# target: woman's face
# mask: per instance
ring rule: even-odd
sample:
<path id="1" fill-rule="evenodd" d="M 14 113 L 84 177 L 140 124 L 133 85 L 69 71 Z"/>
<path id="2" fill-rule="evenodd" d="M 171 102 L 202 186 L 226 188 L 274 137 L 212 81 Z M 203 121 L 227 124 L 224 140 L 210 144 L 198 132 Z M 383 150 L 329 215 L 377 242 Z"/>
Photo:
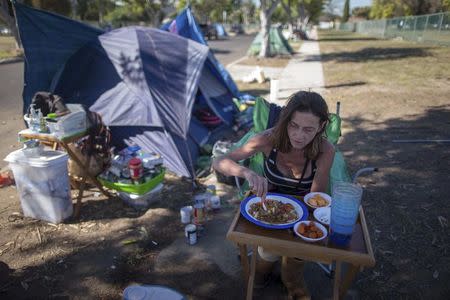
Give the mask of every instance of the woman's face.
<path id="1" fill-rule="evenodd" d="M 310 143 L 318 132 L 320 128 L 320 119 L 316 116 L 309 112 L 301 112 L 295 111 L 292 115 L 291 119 L 288 124 L 287 129 L 290 142 L 293 148 L 298 149 L 302 149 Z"/>

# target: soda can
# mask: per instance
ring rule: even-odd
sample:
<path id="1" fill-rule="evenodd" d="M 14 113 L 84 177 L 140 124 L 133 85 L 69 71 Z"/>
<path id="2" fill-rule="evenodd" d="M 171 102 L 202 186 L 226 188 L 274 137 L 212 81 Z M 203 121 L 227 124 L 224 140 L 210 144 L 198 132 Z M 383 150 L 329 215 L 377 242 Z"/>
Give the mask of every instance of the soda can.
<path id="1" fill-rule="evenodd" d="M 196 225 L 192 224 L 188 224 L 185 228 L 185 232 L 186 240 L 189 245 L 193 245 L 197 243 L 197 229 Z"/>
<path id="2" fill-rule="evenodd" d="M 194 205 L 194 224 L 197 225 L 201 225 L 205 223 L 206 212 L 205 211 L 205 205 L 200 203 Z"/>

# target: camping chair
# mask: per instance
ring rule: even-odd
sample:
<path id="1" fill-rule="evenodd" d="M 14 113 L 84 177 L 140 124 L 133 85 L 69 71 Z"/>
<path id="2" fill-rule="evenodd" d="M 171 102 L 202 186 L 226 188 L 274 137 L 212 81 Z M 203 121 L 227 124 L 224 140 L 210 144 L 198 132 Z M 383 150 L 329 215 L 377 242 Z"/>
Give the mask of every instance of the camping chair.
<path id="1" fill-rule="evenodd" d="M 254 124 L 253 128 L 236 143 L 233 145 L 232 150 L 242 146 L 254 135 L 274 126 L 281 111 L 281 107 L 272 103 L 269 103 L 261 97 L 255 98 L 255 105 L 253 115 L 253 120 Z M 352 181 L 342 154 L 336 149 L 334 160 L 330 172 L 330 178 L 327 192 L 330 194 L 332 184 L 338 181 Z M 325 133 L 326 137 L 335 147 L 341 135 L 341 119 L 339 115 L 340 107 L 340 102 L 337 102 L 336 113 L 330 113 L 329 116 L 330 121 L 326 128 Z M 258 153 L 253 156 L 245 160 L 240 162 L 244 165 L 260 175 L 263 175 L 263 169 L 264 157 L 262 153 Z M 248 182 L 241 183 L 239 178 L 235 176 L 235 183 L 239 190 L 239 198 L 244 199 L 249 193 L 249 189 Z M 327 266 L 321 263 L 316 263 L 331 279 L 334 275 L 333 267 L 331 264 Z"/>

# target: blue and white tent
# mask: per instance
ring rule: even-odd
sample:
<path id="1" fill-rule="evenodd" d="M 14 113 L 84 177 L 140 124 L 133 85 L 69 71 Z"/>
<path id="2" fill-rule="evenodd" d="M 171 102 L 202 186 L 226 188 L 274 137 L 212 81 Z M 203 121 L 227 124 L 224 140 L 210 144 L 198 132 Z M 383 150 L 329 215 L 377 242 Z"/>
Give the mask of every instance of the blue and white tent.
<path id="1" fill-rule="evenodd" d="M 101 114 L 105 124 L 111 127 L 113 143 L 119 146 L 135 143 L 147 151 L 153 151 L 162 154 L 169 169 L 179 175 L 190 177 L 194 176 L 194 165 L 199 153 L 199 147 L 206 142 L 213 130 L 205 126 L 194 117 L 195 108 L 208 108 L 220 118 L 224 124 L 230 126 L 237 110 L 232 100 L 232 92 L 211 71 L 206 63 L 210 54 L 209 48 L 202 44 L 165 31 L 143 27 L 127 27 L 104 33 L 102 31 L 54 14 L 37 10 L 15 2 L 15 7 L 19 31 L 24 47 L 26 65 L 25 70 L 24 109 L 28 107 L 35 92 L 40 91 L 50 91 L 61 96 L 66 103 L 82 103 L 91 110 Z"/>
<path id="2" fill-rule="evenodd" d="M 198 42 L 204 45 L 208 45 L 189 7 L 183 10 L 174 20 L 165 24 L 161 27 L 162 30 L 166 30 L 184 37 Z M 226 86 L 228 90 L 232 92 L 232 93 L 235 98 L 239 98 L 241 95 L 236 85 L 231 76 L 225 68 L 217 60 L 214 56 L 211 51 L 205 64 L 210 73 L 214 76 L 222 81 Z"/>

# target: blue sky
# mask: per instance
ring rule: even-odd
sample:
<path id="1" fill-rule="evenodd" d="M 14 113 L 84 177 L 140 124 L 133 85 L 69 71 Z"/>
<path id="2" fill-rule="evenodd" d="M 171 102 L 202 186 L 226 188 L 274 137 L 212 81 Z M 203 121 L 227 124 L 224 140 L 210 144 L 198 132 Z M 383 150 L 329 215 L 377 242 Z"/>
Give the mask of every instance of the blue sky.
<path id="1" fill-rule="evenodd" d="M 369 6 L 372 4 L 372 0 L 350 0 L 350 10 L 354 8 L 354 7 Z M 345 1 L 346 0 L 332 0 L 332 2 L 334 9 L 334 13 L 339 15 L 342 14 L 343 8 Z"/>

